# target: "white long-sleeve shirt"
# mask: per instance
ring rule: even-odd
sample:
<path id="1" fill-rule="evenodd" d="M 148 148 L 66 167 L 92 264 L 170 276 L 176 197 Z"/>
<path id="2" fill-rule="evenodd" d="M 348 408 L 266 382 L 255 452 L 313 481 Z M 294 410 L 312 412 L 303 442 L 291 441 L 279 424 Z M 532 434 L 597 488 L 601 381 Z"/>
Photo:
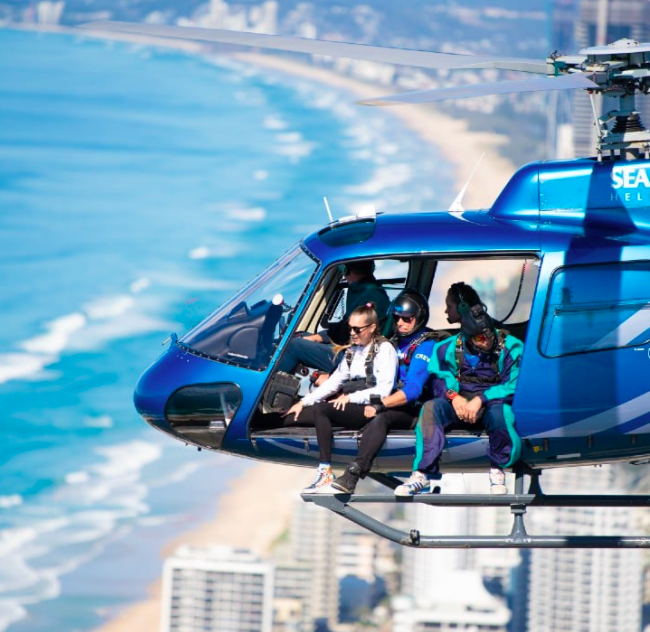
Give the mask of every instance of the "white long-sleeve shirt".
<path id="1" fill-rule="evenodd" d="M 370 395 L 378 395 L 382 398 L 386 397 L 393 391 L 397 375 L 398 363 L 397 354 L 392 344 L 385 340 L 379 346 L 373 362 L 373 373 L 376 379 L 376 386 L 354 392 L 349 394 L 350 402 L 358 404 L 370 404 Z M 343 383 L 356 378 L 366 379 L 365 361 L 374 341 L 363 347 L 356 345 L 352 347 L 352 360 L 349 367 L 345 358 L 342 359 L 335 370 L 325 382 L 302 399 L 302 405 L 310 406 L 317 402 L 323 401 L 340 390 Z"/>

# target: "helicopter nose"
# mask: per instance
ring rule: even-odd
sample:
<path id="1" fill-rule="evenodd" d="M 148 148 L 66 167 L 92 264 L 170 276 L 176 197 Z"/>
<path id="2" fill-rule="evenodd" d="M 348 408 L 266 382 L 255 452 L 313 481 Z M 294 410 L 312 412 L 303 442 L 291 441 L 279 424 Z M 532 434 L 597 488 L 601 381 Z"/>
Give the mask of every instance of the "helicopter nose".
<path id="1" fill-rule="evenodd" d="M 139 377 L 134 393 L 134 404 L 137 412 L 149 422 L 154 424 L 162 430 L 169 430 L 165 425 L 165 405 L 174 386 L 170 382 L 163 368 L 168 362 L 164 361 L 167 356 L 163 356 L 153 364 Z"/>
<path id="2" fill-rule="evenodd" d="M 231 382 L 211 380 L 214 376 L 204 369 L 214 366 L 173 347 L 149 367 L 138 380 L 134 394 L 135 409 L 150 425 L 186 443 L 211 449 L 219 449 L 229 424 L 241 404 L 242 394 L 239 386 Z"/>

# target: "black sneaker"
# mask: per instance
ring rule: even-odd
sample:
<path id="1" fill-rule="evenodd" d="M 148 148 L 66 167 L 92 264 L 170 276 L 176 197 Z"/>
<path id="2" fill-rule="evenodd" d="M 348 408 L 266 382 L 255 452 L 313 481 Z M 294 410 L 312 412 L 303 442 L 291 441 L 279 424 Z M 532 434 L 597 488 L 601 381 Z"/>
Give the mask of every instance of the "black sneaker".
<path id="1" fill-rule="evenodd" d="M 355 489 L 360 477 L 361 473 L 358 465 L 354 463 L 347 467 L 344 473 L 330 484 L 330 487 L 338 492 L 341 492 L 350 494 L 354 493 Z"/>

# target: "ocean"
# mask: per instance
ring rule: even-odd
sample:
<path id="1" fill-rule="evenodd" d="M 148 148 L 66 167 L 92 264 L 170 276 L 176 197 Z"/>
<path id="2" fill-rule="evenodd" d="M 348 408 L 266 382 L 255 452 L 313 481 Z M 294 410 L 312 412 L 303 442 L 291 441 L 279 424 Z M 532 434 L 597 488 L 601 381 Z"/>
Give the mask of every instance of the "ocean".
<path id="1" fill-rule="evenodd" d="M 322 196 L 326 196 L 336 217 L 370 204 L 389 212 L 446 208 L 454 197 L 451 171 L 433 150 L 378 108 L 360 108 L 345 91 L 221 58 L 202 57 L 174 50 L 72 35 L 0 29 L 0 311 L 4 336 L 0 340 L 0 409 L 2 433 L 0 456 L 0 631 L 91 630 L 129 604 L 145 597 L 147 586 L 161 574 L 160 550 L 166 542 L 216 513 L 219 495 L 251 462 L 192 449 L 151 430 L 133 410 L 132 391 L 139 374 L 158 355 L 171 331 L 182 335 L 297 240 L 328 222 Z"/>

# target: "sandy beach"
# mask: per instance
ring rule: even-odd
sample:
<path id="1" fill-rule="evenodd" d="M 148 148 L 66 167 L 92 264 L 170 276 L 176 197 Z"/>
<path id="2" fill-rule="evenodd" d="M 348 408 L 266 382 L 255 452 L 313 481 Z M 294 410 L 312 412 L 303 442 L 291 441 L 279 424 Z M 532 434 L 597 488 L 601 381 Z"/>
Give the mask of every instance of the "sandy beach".
<path id="1" fill-rule="evenodd" d="M 453 168 L 457 191 L 465 185 L 480 160 L 463 200 L 463 206 L 468 209 L 482 209 L 490 207 L 517 167 L 500 152 L 509 140 L 504 136 L 487 131 L 481 132 L 469 131 L 467 122 L 461 118 L 456 119 L 440 112 L 432 105 L 398 105 L 383 108 L 390 115 L 397 117 L 404 126 L 413 131 L 428 143 L 436 146 L 444 158 Z M 322 83 L 348 91 L 351 95 L 351 101 L 387 95 L 392 90 L 384 86 L 365 82 L 338 73 L 332 70 L 283 56 L 255 53 L 231 53 L 230 56 L 259 67 L 268 68 L 278 72 Z M 119 33 L 100 32 L 50 25 L 12 25 L 12 28 L 56 32 L 124 41 L 140 45 L 160 46 L 181 50 L 193 54 L 205 54 L 206 48 L 202 43 Z"/>
<path id="2" fill-rule="evenodd" d="M 272 543 L 287 528 L 292 504 L 298 498 L 300 491 L 309 481 L 311 473 L 308 469 L 265 463 L 258 463 L 247 470 L 244 475 L 231 482 L 230 489 L 218 499 L 217 515 L 192 532 L 181 535 L 167 545 L 161 553 L 161 572 L 163 559 L 170 555 L 182 544 L 201 547 L 216 543 L 252 550 L 263 556 L 267 554 Z M 98 632 L 158 632 L 160 628 L 161 612 L 161 580 L 149 588 L 149 598 L 129 607 L 116 618 L 99 628 Z M 273 485 L 265 485 L 263 493 L 259 492 L 259 481 L 272 481 Z"/>
<path id="3" fill-rule="evenodd" d="M 243 476 L 232 482 L 230 490 L 220 497 L 216 505 L 217 514 L 196 530 L 178 537 L 162 550 L 160 562 L 181 544 L 204 546 L 217 542 L 233 546 L 250 548 L 264 555 L 272 543 L 287 527 L 292 503 L 309 479 L 310 472 L 305 469 L 262 463 L 253 465 Z M 515 167 L 498 153 L 505 139 L 495 134 L 469 132 L 466 123 L 441 114 L 429 106 L 399 106 L 386 109 L 388 116 L 396 116 L 402 124 L 417 133 L 423 140 L 436 146 L 445 159 L 453 166 L 457 190 L 464 185 L 481 155 L 485 154 L 463 201 L 465 208 L 486 208 L 490 206 L 513 172 Z M 364 83 L 322 68 L 284 58 L 249 53 L 237 54 L 235 58 L 254 65 L 343 89 L 350 93 L 352 100 L 387 94 L 385 87 Z M 151 586 L 148 599 L 127 608 L 114 619 L 99 628 L 96 632 L 158 632 L 160 625 L 160 601 L 161 581 Z M 177 43 L 165 40 L 108 34 L 112 38 L 159 46 L 171 46 L 195 53 L 202 51 L 195 43 Z M 263 493 L 259 492 L 259 480 L 272 481 L 272 485 L 265 486 Z M 86 31 L 85 36 L 106 36 Z M 50 29 L 78 33 L 75 29 Z"/>
<path id="4" fill-rule="evenodd" d="M 467 122 L 462 119 L 455 119 L 436 110 L 434 106 L 422 105 L 399 105 L 384 108 L 388 115 L 397 117 L 404 126 L 413 131 L 428 143 L 435 145 L 443 156 L 453 167 L 457 191 L 466 183 L 479 160 L 483 157 L 473 177 L 463 200 L 463 206 L 468 209 L 480 209 L 489 208 L 515 171 L 515 165 L 498 152 L 507 142 L 506 137 L 494 133 L 469 131 Z M 337 73 L 331 70 L 272 55 L 244 53 L 235 56 L 256 65 L 346 90 L 352 94 L 352 101 L 387 95 L 392 91 L 384 86 L 367 83 Z"/>

